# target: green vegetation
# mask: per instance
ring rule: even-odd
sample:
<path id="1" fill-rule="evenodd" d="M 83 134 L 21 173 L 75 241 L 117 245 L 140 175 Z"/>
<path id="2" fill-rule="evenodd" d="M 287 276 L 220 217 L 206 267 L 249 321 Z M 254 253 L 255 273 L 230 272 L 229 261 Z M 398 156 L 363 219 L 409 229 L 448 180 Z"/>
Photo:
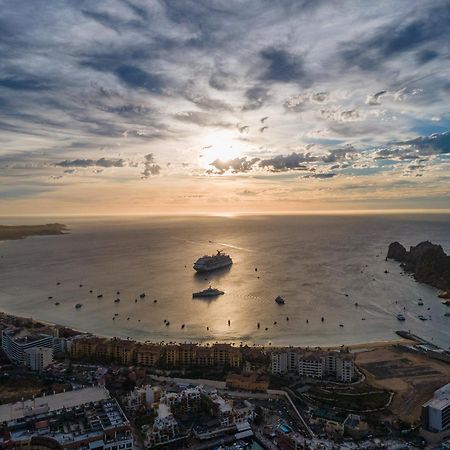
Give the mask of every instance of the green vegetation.
<path id="1" fill-rule="evenodd" d="M 362 412 L 368 410 L 384 409 L 390 400 L 390 393 L 386 391 L 374 391 L 374 390 L 363 392 L 347 392 L 328 390 L 320 387 L 314 386 L 306 394 L 308 398 L 320 404 L 335 407 L 342 410 Z"/>

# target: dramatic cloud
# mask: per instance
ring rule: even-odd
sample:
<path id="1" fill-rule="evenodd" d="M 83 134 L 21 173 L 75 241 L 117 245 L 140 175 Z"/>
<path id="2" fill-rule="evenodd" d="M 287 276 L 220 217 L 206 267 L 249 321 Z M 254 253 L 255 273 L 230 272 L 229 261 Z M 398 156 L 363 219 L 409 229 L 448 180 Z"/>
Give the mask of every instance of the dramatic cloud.
<path id="1" fill-rule="evenodd" d="M 226 172 L 226 171 L 230 171 L 234 173 L 244 173 L 250 171 L 253 167 L 259 160 L 258 158 L 247 159 L 246 157 L 237 158 L 225 161 L 222 161 L 218 159 L 209 164 L 213 166 L 217 169 L 218 173 L 222 174 Z"/>
<path id="2" fill-rule="evenodd" d="M 97 160 L 88 159 L 84 159 L 66 160 L 56 163 L 56 166 L 65 167 L 76 167 L 80 168 L 95 167 L 95 166 L 108 168 L 113 167 L 124 167 L 126 162 L 122 159 L 111 159 L 101 158 Z"/>
<path id="3" fill-rule="evenodd" d="M 144 168 L 142 173 L 141 174 L 144 179 L 148 178 L 153 175 L 159 175 L 161 170 L 161 167 L 155 163 L 153 154 L 148 154 L 144 156 Z"/>
<path id="4" fill-rule="evenodd" d="M 409 146 L 420 151 L 421 154 L 450 154 L 450 132 L 436 133 L 429 136 L 421 137 L 416 138 L 408 141 L 398 142 L 397 145 L 404 146 Z"/>
<path id="5" fill-rule="evenodd" d="M 401 189 L 404 197 L 412 196 L 420 181 L 420 193 L 434 197 L 437 205 L 448 204 L 448 191 L 443 187 L 449 167 L 450 93 L 448 65 L 450 50 L 450 3 L 444 0 L 430 2 L 403 0 L 360 3 L 342 0 L 337 8 L 330 1 L 284 0 L 279 2 L 230 0 L 111 0 L 85 1 L 60 0 L 57 7 L 50 1 L 35 0 L 32 15 L 26 2 L 3 0 L 0 21 L 0 55 L 2 63 L 0 78 L 0 191 L 32 203 L 35 194 L 48 203 L 48 211 L 55 211 L 50 199 L 67 197 L 66 206 L 92 184 L 108 193 L 99 202 L 106 205 L 108 195 L 116 199 L 135 183 L 149 195 L 130 204 L 167 197 L 167 204 L 172 205 L 171 192 L 203 190 L 192 194 L 191 199 L 208 199 L 208 193 L 228 189 L 243 202 L 247 198 L 235 192 L 258 192 L 258 199 L 289 191 L 289 179 L 312 185 L 303 178 L 323 179 L 318 190 L 333 185 L 332 194 L 344 198 L 351 190 L 345 179 L 364 186 L 369 176 L 374 184 L 402 176 L 401 183 L 390 182 L 391 189 Z M 1 209 L 13 213 L 27 208 L 1 203 Z M 259 183 L 276 183 L 276 188 L 261 194 Z M 152 179 L 151 183 L 139 183 L 139 177 Z"/>

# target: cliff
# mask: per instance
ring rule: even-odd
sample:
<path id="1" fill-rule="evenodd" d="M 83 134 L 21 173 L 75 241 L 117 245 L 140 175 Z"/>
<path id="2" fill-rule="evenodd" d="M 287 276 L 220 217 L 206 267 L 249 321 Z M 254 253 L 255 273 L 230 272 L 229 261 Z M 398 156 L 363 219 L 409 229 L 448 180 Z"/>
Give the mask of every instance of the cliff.
<path id="1" fill-rule="evenodd" d="M 450 256 L 446 254 L 441 246 L 428 241 L 424 241 L 415 246 L 410 247 L 408 252 L 400 243 L 396 242 L 390 243 L 388 251 L 387 258 L 396 260 L 400 262 L 402 267 L 406 272 L 413 273 L 414 277 L 417 281 L 422 282 L 443 290 L 450 290 Z"/>

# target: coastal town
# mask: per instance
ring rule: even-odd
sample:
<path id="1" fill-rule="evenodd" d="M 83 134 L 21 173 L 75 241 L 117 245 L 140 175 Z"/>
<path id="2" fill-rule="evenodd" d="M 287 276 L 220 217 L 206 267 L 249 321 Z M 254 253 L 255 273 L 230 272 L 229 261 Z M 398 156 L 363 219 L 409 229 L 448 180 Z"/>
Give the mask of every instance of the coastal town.
<path id="1" fill-rule="evenodd" d="M 404 336 L 396 341 L 336 348 L 264 347 L 220 343 L 205 345 L 194 343 L 148 343 L 124 339 L 100 337 L 62 327 L 2 313 L 0 317 L 1 338 L 0 441 L 2 448 L 14 448 L 159 449 L 306 449 L 449 448 L 450 374 L 450 354 L 415 336 Z"/>

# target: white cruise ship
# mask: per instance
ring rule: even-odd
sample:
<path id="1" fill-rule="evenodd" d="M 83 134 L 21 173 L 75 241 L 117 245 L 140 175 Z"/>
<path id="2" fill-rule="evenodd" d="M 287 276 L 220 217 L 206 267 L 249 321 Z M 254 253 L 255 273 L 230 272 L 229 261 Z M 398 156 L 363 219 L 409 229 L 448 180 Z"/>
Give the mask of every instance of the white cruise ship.
<path id="1" fill-rule="evenodd" d="M 227 267 L 231 265 L 233 262 L 230 256 L 226 254 L 219 250 L 216 255 L 209 256 L 207 255 L 201 257 L 194 263 L 193 268 L 198 272 L 206 272 Z"/>

